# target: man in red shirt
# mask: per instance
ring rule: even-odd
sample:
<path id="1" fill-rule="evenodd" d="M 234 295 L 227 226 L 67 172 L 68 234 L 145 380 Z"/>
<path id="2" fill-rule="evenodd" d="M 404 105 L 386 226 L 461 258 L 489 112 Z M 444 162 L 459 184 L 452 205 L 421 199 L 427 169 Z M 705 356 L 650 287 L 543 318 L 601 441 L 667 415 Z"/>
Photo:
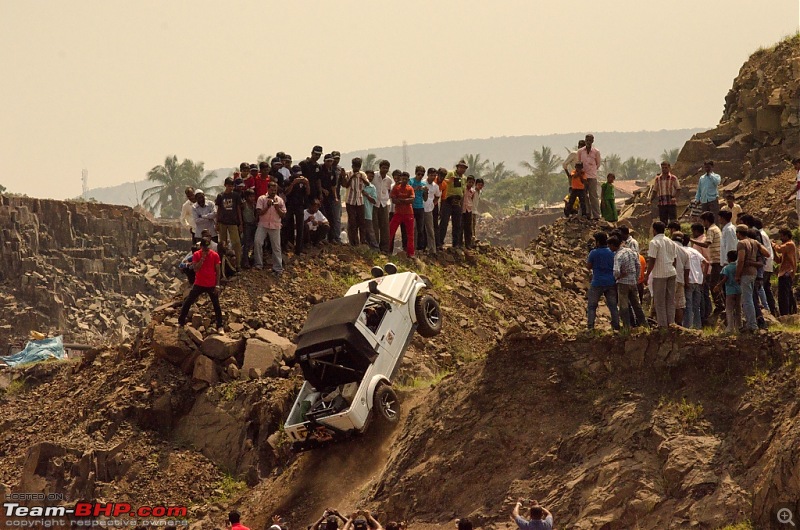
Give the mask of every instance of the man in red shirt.
<path id="1" fill-rule="evenodd" d="M 253 184 L 256 194 L 256 199 L 268 193 L 268 188 L 270 180 L 269 174 L 270 170 L 269 164 L 266 162 L 260 162 L 260 171 L 257 169 L 250 174 L 253 178 Z"/>
<path id="2" fill-rule="evenodd" d="M 192 289 L 184 301 L 178 320 L 179 326 L 186 325 L 189 310 L 202 293 L 208 293 L 214 309 L 218 334 L 224 334 L 221 307 L 220 307 L 217 287 L 221 272 L 221 258 L 215 251 L 210 249 L 211 240 L 205 236 L 200 243 L 200 249 L 192 255 L 192 267 L 195 272 L 195 280 Z"/>
<path id="3" fill-rule="evenodd" d="M 239 512 L 234 510 L 230 512 L 228 517 L 230 526 L 232 530 L 251 530 L 245 526 L 240 523 L 241 515 Z"/>
<path id="4" fill-rule="evenodd" d="M 414 257 L 414 223 L 413 204 L 415 196 L 414 189 L 408 183 L 410 176 L 408 172 L 403 172 L 399 177 L 397 182 L 391 191 L 390 197 L 395 207 L 394 215 L 390 221 L 389 228 L 390 233 L 389 238 L 390 246 L 389 253 L 393 252 L 394 239 L 398 228 L 401 224 L 405 227 L 407 237 L 406 246 L 406 250 L 408 257 Z"/>

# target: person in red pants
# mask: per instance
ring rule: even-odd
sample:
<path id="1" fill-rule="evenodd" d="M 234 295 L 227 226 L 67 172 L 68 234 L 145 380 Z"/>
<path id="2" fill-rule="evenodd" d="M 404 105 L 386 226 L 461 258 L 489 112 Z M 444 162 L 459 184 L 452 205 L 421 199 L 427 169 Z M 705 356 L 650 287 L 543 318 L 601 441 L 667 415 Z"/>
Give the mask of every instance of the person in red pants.
<path id="1" fill-rule="evenodd" d="M 415 196 L 414 189 L 408 184 L 410 176 L 408 172 L 403 172 L 398 178 L 396 183 L 391 191 L 390 196 L 395 208 L 389 227 L 390 235 L 389 239 L 390 245 L 390 255 L 393 251 L 394 239 L 398 228 L 401 224 L 406 228 L 407 238 L 406 250 L 408 257 L 414 257 L 414 221 L 413 204 Z"/>

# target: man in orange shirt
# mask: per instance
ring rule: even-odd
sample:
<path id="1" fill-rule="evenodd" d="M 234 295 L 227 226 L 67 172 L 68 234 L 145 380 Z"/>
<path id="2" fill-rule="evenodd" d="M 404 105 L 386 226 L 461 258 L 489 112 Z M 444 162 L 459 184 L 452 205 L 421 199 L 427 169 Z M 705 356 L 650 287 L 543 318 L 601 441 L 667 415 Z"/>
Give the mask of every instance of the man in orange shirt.
<path id="1" fill-rule="evenodd" d="M 408 172 L 403 172 L 398 179 L 390 194 L 390 197 L 395 207 L 394 215 L 390 221 L 389 229 L 390 255 L 393 251 L 394 241 L 398 227 L 402 224 L 405 228 L 407 234 L 406 249 L 408 257 L 414 257 L 414 217 L 412 205 L 415 197 L 415 193 L 412 187 L 407 184 L 410 176 Z"/>
<path id="2" fill-rule="evenodd" d="M 781 316 L 792 314 L 797 312 L 795 299 L 792 290 L 793 279 L 796 272 L 797 262 L 797 249 L 792 239 L 792 232 L 787 228 L 781 228 L 778 234 L 783 244 L 772 243 L 775 254 L 774 261 L 780 263 L 780 267 L 778 271 L 778 295 L 779 311 Z"/>
<path id="3" fill-rule="evenodd" d="M 587 209 L 585 189 L 587 183 L 587 179 L 583 167 L 583 163 L 579 162 L 575 164 L 575 169 L 572 173 L 571 190 L 568 201 L 568 207 L 571 215 L 577 213 L 574 209 L 574 203 L 577 197 L 580 202 L 581 213 L 584 218 L 588 217 L 587 213 Z"/>

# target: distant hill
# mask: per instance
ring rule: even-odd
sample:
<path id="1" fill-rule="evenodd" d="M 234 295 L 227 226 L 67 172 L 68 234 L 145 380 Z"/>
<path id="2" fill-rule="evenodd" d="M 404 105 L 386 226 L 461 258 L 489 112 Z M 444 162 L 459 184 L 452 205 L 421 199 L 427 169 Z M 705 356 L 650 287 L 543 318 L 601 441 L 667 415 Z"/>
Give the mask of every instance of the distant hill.
<path id="1" fill-rule="evenodd" d="M 565 147 L 573 147 L 586 133 L 576 133 L 539 136 L 535 135 L 462 140 L 424 144 L 409 144 L 408 151 L 410 170 L 415 165 L 452 167 L 464 154 L 480 154 L 482 158 L 496 162 L 505 162 L 507 168 L 518 171 L 521 160 L 530 161 L 532 152 L 546 145 L 561 157 L 566 155 Z M 707 129 L 690 129 L 629 132 L 595 132 L 596 146 L 603 155 L 615 153 L 624 159 L 633 156 L 657 159 L 665 149 L 680 148 L 694 134 Z M 108 187 L 91 189 L 88 194 L 99 202 L 132 206 L 137 205 L 137 196 L 153 184 L 143 180 Z M 386 158 L 392 162 L 393 167 L 402 167 L 402 145 L 358 150 L 343 154 L 344 167 L 349 167 L 349 158 L 374 153 L 380 158 Z M 213 169 L 219 175 L 228 175 L 232 168 Z M 299 161 L 301 157 L 295 153 L 295 159 Z"/>
<path id="2" fill-rule="evenodd" d="M 550 147 L 554 153 L 562 157 L 566 155 L 565 147 L 574 148 L 578 140 L 583 138 L 586 133 L 570 133 L 539 136 L 496 137 L 485 139 L 474 139 L 424 144 L 408 144 L 409 170 L 415 165 L 452 167 L 464 154 L 480 154 L 482 159 L 488 159 L 494 163 L 505 162 L 507 169 L 518 170 L 520 161 L 530 161 L 532 152 L 544 146 Z M 631 156 L 659 159 L 664 149 L 680 148 L 694 134 L 707 129 L 690 129 L 629 132 L 592 132 L 595 136 L 595 145 L 603 155 L 615 153 L 625 159 Z M 358 150 L 342 155 L 349 166 L 349 158 L 373 153 L 382 159 L 388 159 L 394 167 L 401 167 L 403 158 L 402 146 L 394 146 Z"/>

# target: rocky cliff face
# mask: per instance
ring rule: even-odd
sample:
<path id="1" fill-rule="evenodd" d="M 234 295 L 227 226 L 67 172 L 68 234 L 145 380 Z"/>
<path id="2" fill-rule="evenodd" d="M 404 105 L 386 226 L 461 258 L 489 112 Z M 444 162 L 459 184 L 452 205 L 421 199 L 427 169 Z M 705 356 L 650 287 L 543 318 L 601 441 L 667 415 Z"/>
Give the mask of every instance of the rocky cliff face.
<path id="1" fill-rule="evenodd" d="M 181 239 L 178 226 L 157 225 L 142 213 L 127 207 L 4 196 L 0 202 L 0 332 L 0 339 L 12 339 L 34 329 L 44 332 L 63 333 L 67 339 L 82 340 L 112 333 L 126 335 L 135 327 L 148 321 L 150 307 L 170 288 L 177 290 L 181 283 L 175 283 L 174 268 L 187 243 Z"/>
<path id="2" fill-rule="evenodd" d="M 681 180 L 684 190 L 678 214 L 694 195 L 697 181 L 702 174 L 704 160 L 714 160 L 714 170 L 723 177 L 722 185 L 729 189 L 737 190 L 737 195 L 749 195 L 751 182 L 753 190 L 760 189 L 759 197 L 771 189 L 776 197 L 784 196 L 785 190 L 774 190 L 772 181 L 765 187 L 765 180 L 784 175 L 775 185 L 780 186 L 791 178 L 786 172 L 791 168 L 790 160 L 800 154 L 800 36 L 794 36 L 771 48 L 757 51 L 744 64 L 725 98 L 725 108 L 719 124 L 714 129 L 696 134 L 683 146 L 673 171 Z M 646 225 L 652 217 L 651 203 L 646 194 L 624 213 L 622 217 L 631 219 L 634 224 Z M 779 207 L 772 217 L 776 219 L 795 218 L 791 207 L 777 204 L 773 199 L 770 205 Z M 751 206 L 750 210 L 765 217 L 770 211 L 758 212 L 764 206 L 758 201 L 758 209 Z"/>

